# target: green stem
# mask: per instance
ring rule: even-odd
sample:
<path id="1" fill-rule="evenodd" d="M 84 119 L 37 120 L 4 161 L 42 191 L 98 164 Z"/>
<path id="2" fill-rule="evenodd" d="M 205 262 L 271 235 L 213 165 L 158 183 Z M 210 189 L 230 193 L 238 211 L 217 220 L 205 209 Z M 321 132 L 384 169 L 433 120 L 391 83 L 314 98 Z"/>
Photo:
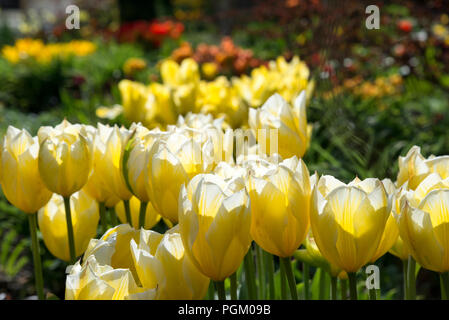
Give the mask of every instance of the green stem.
<path id="1" fill-rule="evenodd" d="M 112 221 L 113 226 L 117 226 L 118 225 L 118 221 L 116 212 L 114 207 L 110 207 L 109 209 L 109 213 L 111 218 L 111 223 Z"/>
<path id="2" fill-rule="evenodd" d="M 106 232 L 108 228 L 107 229 L 106 212 L 105 204 L 104 202 L 100 202 L 99 205 L 100 214 L 100 218 L 102 229 L 102 233 L 104 233 Z"/>
<path id="3" fill-rule="evenodd" d="M 271 300 L 275 299 L 275 288 L 274 275 L 274 271 L 273 256 L 269 253 L 265 251 L 264 250 L 266 269 L 267 269 L 267 273 L 269 288 L 269 294 L 268 298 Z"/>
<path id="4" fill-rule="evenodd" d="M 45 300 L 43 288 L 43 277 L 41 259 L 39 251 L 39 244 L 37 236 L 37 227 L 36 222 L 37 214 L 27 214 L 28 216 L 30 233 L 32 245 L 32 250 L 34 267 L 35 275 L 35 281 L 37 293 L 39 300 Z"/>
<path id="5" fill-rule="evenodd" d="M 148 203 L 149 202 L 141 202 L 140 208 L 139 219 L 139 229 L 142 228 L 144 228 L 145 225 L 146 211 Z"/>
<path id="6" fill-rule="evenodd" d="M 347 280 L 345 279 L 340 279 L 341 298 L 342 300 L 346 300 L 347 298 Z"/>
<path id="7" fill-rule="evenodd" d="M 449 298 L 449 272 L 444 272 L 446 273 L 440 273 L 440 277 L 441 293 L 442 300 L 448 300 Z"/>
<path id="8" fill-rule="evenodd" d="M 331 276 L 331 300 L 337 300 L 337 277 L 335 277 Z"/>
<path id="9" fill-rule="evenodd" d="M 357 284 L 356 273 L 350 273 L 348 272 L 349 285 L 350 297 L 351 300 L 357 300 Z"/>
<path id="10" fill-rule="evenodd" d="M 374 288 L 372 288 L 368 290 L 369 292 L 369 299 L 372 300 L 377 300 L 377 296 L 376 289 Z"/>
<path id="11" fill-rule="evenodd" d="M 281 291 L 281 298 L 282 300 L 286 300 L 288 299 L 287 292 L 287 281 L 286 276 L 285 267 L 281 260 L 280 261 L 280 273 Z"/>
<path id="12" fill-rule="evenodd" d="M 296 287 L 296 283 L 291 264 L 291 260 L 290 257 L 286 257 L 288 258 L 279 258 L 281 259 L 281 263 L 283 263 L 285 268 L 285 272 L 288 282 L 292 299 L 293 300 L 298 300 L 297 290 Z"/>
<path id="13" fill-rule="evenodd" d="M 71 214 L 70 197 L 71 196 L 67 197 L 64 197 L 64 202 L 66 218 L 67 228 L 68 240 L 70 256 L 70 261 L 72 264 L 75 263 L 76 259 L 75 243 L 73 229 Z"/>
<path id="14" fill-rule="evenodd" d="M 128 200 L 123 200 L 124 204 L 126 219 L 127 223 L 132 227 L 133 227 L 132 218 L 130 208 L 130 201 Z"/>
<path id="15" fill-rule="evenodd" d="M 226 294 L 224 281 L 215 281 L 216 291 L 217 289 L 219 300 L 226 300 Z"/>
<path id="16" fill-rule="evenodd" d="M 403 282 L 404 300 L 409 300 L 408 293 L 408 286 L 407 282 L 408 276 L 407 277 L 408 269 L 408 259 L 404 260 L 402 260 L 403 278 Z"/>
<path id="17" fill-rule="evenodd" d="M 231 300 L 237 300 L 237 271 L 230 276 L 230 282 L 231 286 L 230 290 Z"/>
<path id="18" fill-rule="evenodd" d="M 408 263 L 407 279 L 408 297 L 411 300 L 416 300 L 416 279 L 415 277 L 416 263 L 412 256 L 409 256 Z"/>
<path id="19" fill-rule="evenodd" d="M 256 281 L 255 278 L 255 270 L 252 251 L 252 250 L 251 246 L 247 253 L 244 260 L 245 276 L 245 280 L 247 285 L 247 289 L 249 298 L 253 300 L 257 299 Z"/>
<path id="20" fill-rule="evenodd" d="M 303 272 L 304 290 L 304 299 L 306 300 L 310 300 L 310 292 L 309 288 L 310 284 L 310 268 L 308 264 L 304 262 L 303 263 Z"/>
<path id="21" fill-rule="evenodd" d="M 256 254 L 256 259 L 257 273 L 259 285 L 259 295 L 260 299 L 264 299 L 266 290 L 265 287 L 265 278 L 264 280 L 265 275 L 263 263 L 262 249 L 256 244 L 255 248 Z"/>
<path id="22" fill-rule="evenodd" d="M 325 298 L 325 292 L 326 276 L 326 272 L 322 269 L 320 269 L 319 286 L 319 300 L 324 300 Z"/>
<path id="23" fill-rule="evenodd" d="M 210 300 L 214 300 L 215 296 L 215 292 L 213 282 L 211 282 L 209 283 L 208 292 L 208 299 Z"/>

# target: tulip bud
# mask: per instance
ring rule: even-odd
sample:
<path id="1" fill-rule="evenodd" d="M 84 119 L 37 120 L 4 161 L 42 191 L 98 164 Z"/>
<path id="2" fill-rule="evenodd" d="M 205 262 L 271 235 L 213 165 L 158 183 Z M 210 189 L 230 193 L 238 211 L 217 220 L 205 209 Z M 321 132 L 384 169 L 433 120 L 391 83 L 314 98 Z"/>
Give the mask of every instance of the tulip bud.
<path id="1" fill-rule="evenodd" d="M 38 135 L 41 144 L 38 157 L 39 171 L 42 179 L 49 190 L 65 197 L 68 197 L 83 187 L 87 183 L 91 168 L 91 158 L 89 142 L 85 136 L 87 134 L 80 126 L 67 124 L 66 120 L 64 123 L 56 127 L 52 130 L 47 127 L 43 127 L 39 130 Z"/>
<path id="2" fill-rule="evenodd" d="M 237 178 L 225 180 L 212 174 L 201 174 L 194 177 L 188 184 L 183 186 L 179 195 L 179 229 L 185 249 L 197 268 L 205 275 L 216 281 L 222 281 L 236 271 L 240 265 L 251 244 L 250 229 L 251 221 L 250 200 L 242 178 Z"/>
<path id="3" fill-rule="evenodd" d="M 267 154 L 271 154 L 275 152 L 279 153 L 284 158 L 289 158 L 295 155 L 301 157 L 304 155 L 309 145 L 312 127 L 307 124 L 306 111 L 306 99 L 305 92 L 302 92 L 295 100 L 293 109 L 288 104 L 279 94 L 275 94 L 268 99 L 260 109 L 250 109 L 249 114 L 249 124 L 256 137 L 260 139 L 258 130 L 278 130 L 278 134 L 276 137 L 278 150 L 271 150 L 272 146 L 277 144 L 272 143 L 272 134 L 266 133 L 264 136 L 266 141 L 257 141 L 260 143 L 265 143 Z"/>
<path id="4" fill-rule="evenodd" d="M 156 299 L 201 299 L 205 296 L 209 283 L 209 279 L 200 272 L 192 262 L 184 249 L 183 243 L 177 227 L 168 231 L 163 235 L 153 231 L 142 231 L 139 245 L 131 239 L 131 252 L 136 266 L 136 270 L 143 287 L 148 288 L 157 288 L 157 294 Z"/>
<path id="5" fill-rule="evenodd" d="M 37 137 L 33 137 L 25 130 L 20 130 L 13 127 L 9 126 L 6 134 L 3 139 L 0 152 L 1 156 L 0 161 L 0 169 L 1 175 L 0 180 L 3 191 L 8 201 L 21 210 L 30 214 L 35 213 L 48 202 L 52 194 L 45 186 L 40 176 L 38 168 L 38 162 L 39 146 Z"/>
<path id="6" fill-rule="evenodd" d="M 39 229 L 41 230 L 44 242 L 51 253 L 58 258 L 65 261 L 70 261 L 70 256 L 68 243 L 67 226 L 63 198 L 55 193 L 46 206 L 40 209 L 38 213 L 38 217 Z M 76 256 L 80 256 L 86 249 L 90 240 L 95 237 L 99 220 L 99 210 L 97 202 L 86 194 L 83 190 L 74 194 L 70 197 L 70 201 L 75 242 Z"/>
<path id="7" fill-rule="evenodd" d="M 160 216 L 155 210 L 151 203 L 148 203 L 146 210 L 144 229 L 150 229 L 158 223 L 160 219 Z M 132 226 L 136 229 L 139 229 L 139 216 L 141 203 L 139 199 L 133 196 L 130 200 L 130 210 L 132 222 Z M 127 223 L 126 214 L 124 205 L 122 200 L 115 207 L 115 211 L 119 219 L 123 223 Z"/>
<path id="8" fill-rule="evenodd" d="M 309 227 L 310 180 L 307 168 L 303 161 L 293 158 L 278 165 L 263 161 L 251 161 L 247 163 L 250 174 L 247 184 L 248 191 L 251 199 L 252 215 L 251 234 L 255 242 L 266 251 L 280 257 L 291 257 L 306 237 Z"/>
<path id="9" fill-rule="evenodd" d="M 347 185 L 330 176 L 322 176 L 312 192 L 311 209 L 311 224 L 316 243 L 322 254 L 328 261 L 345 271 L 353 273 L 372 260 L 378 247 L 391 210 L 388 196 L 382 183 L 377 179 L 369 179 L 362 181 L 356 179 Z"/>

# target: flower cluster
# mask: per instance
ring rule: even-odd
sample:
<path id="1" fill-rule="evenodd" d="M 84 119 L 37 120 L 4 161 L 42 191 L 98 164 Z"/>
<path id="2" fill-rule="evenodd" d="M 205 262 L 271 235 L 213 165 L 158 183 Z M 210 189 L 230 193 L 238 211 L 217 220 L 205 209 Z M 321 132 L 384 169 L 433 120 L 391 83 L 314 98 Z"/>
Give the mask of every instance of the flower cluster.
<path id="1" fill-rule="evenodd" d="M 184 30 L 184 25 L 181 23 L 168 20 L 164 21 L 156 21 L 135 21 L 122 24 L 117 32 L 117 37 L 119 41 L 128 42 L 144 41 L 152 44 L 157 47 L 161 44 L 164 39 L 169 38 L 175 39 L 179 38 Z"/>
<path id="2" fill-rule="evenodd" d="M 298 57 L 294 57 L 289 63 L 281 56 L 275 61 L 270 61 L 268 67 L 262 66 L 253 70 L 250 76 L 235 77 L 230 80 L 222 76 L 210 81 L 201 80 L 198 64 L 192 58 L 187 58 L 179 64 L 172 60 L 167 60 L 162 63 L 160 68 L 162 83 L 153 82 L 148 85 L 128 80 L 123 80 L 118 84 L 122 99 L 123 112 L 126 119 L 131 122 L 140 122 L 149 127 L 165 126 L 169 124 L 175 124 L 179 115 L 185 115 L 189 112 L 211 114 L 217 117 L 223 116 L 228 124 L 235 129 L 247 123 L 248 107 L 259 107 L 273 94 L 278 93 L 291 104 L 295 97 L 303 90 L 307 90 L 307 97 L 311 94 L 313 82 L 309 82 L 309 69 Z M 101 117 L 109 117 L 110 113 L 103 107 L 96 114 Z"/>
<path id="3" fill-rule="evenodd" d="M 202 43 L 197 46 L 194 51 L 189 42 L 183 42 L 180 47 L 174 50 L 171 55 L 171 59 L 179 63 L 186 58 L 192 58 L 201 65 L 203 75 L 208 79 L 214 78 L 218 73 L 225 74 L 239 75 L 247 72 L 251 69 L 258 67 L 266 63 L 262 60 L 254 57 L 252 50 L 243 48 L 236 46 L 230 37 L 223 37 L 219 46 Z"/>
<path id="4" fill-rule="evenodd" d="M 61 58 L 73 55 L 78 56 L 85 56 L 93 53 L 96 49 L 95 44 L 89 41 L 83 40 L 75 40 L 65 43 L 53 43 L 45 44 L 39 39 L 24 38 L 22 39 L 18 39 L 13 46 L 7 45 L 2 48 L 2 56 L 12 63 L 17 63 L 25 60 L 32 59 L 40 63 L 47 63 L 56 57 Z"/>

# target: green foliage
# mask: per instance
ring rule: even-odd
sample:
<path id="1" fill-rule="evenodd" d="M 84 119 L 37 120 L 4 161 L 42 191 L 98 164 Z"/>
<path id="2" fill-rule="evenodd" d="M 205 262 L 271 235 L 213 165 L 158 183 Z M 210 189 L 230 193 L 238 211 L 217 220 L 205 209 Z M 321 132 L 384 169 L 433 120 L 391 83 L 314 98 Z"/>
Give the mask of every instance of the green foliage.
<path id="1" fill-rule="evenodd" d="M 28 263 L 29 259 L 24 253 L 29 245 L 28 241 L 24 239 L 19 239 L 17 232 L 13 229 L 7 232 L 3 233 L 0 228 L 1 247 L 0 245 L 0 271 L 4 272 L 8 277 L 13 277 Z"/>

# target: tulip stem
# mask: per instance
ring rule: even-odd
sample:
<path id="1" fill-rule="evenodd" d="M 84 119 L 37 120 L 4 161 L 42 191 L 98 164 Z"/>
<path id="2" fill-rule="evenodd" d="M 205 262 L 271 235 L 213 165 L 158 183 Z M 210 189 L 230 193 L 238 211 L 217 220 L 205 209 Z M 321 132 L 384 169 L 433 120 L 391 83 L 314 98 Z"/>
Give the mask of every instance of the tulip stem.
<path id="1" fill-rule="evenodd" d="M 37 227 L 36 222 L 37 214 L 27 214 L 28 216 L 30 233 L 32 245 L 32 250 L 34 266 L 35 276 L 35 281 L 38 298 L 40 300 L 45 300 L 43 288 L 43 281 L 42 266 L 41 259 L 39 251 L 39 244 L 37 236 Z"/>
<path id="2" fill-rule="evenodd" d="M 266 267 L 267 267 L 267 273 L 269 288 L 269 294 L 268 298 L 271 300 L 275 299 L 275 290 L 274 275 L 274 271 L 273 256 L 269 253 L 265 251 L 264 251 Z"/>
<path id="3" fill-rule="evenodd" d="M 237 271 L 230 276 L 230 290 L 231 300 L 237 300 Z"/>
<path id="4" fill-rule="evenodd" d="M 407 282 L 408 276 L 407 277 L 408 269 L 408 259 L 404 260 L 402 260 L 403 278 L 403 286 L 404 296 L 404 300 L 409 300 L 408 293 L 408 286 Z"/>
<path id="5" fill-rule="evenodd" d="M 448 300 L 449 296 L 449 272 L 443 272 L 445 273 L 440 273 L 440 277 L 441 293 L 442 300 Z"/>
<path id="6" fill-rule="evenodd" d="M 109 208 L 109 212 L 111 217 L 111 221 L 113 226 L 117 226 L 118 225 L 118 221 L 116 212 L 114 207 L 110 207 L 112 208 Z"/>
<path id="7" fill-rule="evenodd" d="M 104 202 L 99 202 L 99 205 L 100 217 L 102 229 L 102 233 L 105 233 L 107 229 L 106 213 L 105 204 Z"/>
<path id="8" fill-rule="evenodd" d="M 337 277 L 335 277 L 331 276 L 331 300 L 337 300 Z"/>
<path id="9" fill-rule="evenodd" d="M 72 264 L 75 263 L 76 258 L 75 243 L 73 229 L 71 213 L 70 198 L 70 196 L 66 197 L 64 197 L 64 202 L 66 218 L 67 228 L 70 257 L 70 261 Z"/>
<path id="10" fill-rule="evenodd" d="M 356 273 L 354 272 L 348 272 L 349 285 L 350 297 L 351 300 L 357 300 L 357 280 Z"/>
<path id="11" fill-rule="evenodd" d="M 265 278 L 264 280 L 265 274 L 263 264 L 262 249 L 257 244 L 255 247 L 256 255 L 257 273 L 259 285 L 259 297 L 260 299 L 264 299 L 266 290 L 265 289 Z"/>
<path id="12" fill-rule="evenodd" d="M 322 269 L 320 269 L 319 272 L 320 272 L 319 283 L 319 300 L 324 300 L 325 298 L 325 292 L 326 276 L 326 272 Z"/>
<path id="13" fill-rule="evenodd" d="M 124 200 L 124 205 L 126 217 L 127 223 L 132 227 L 133 227 L 131 213 L 130 208 L 130 204 L 129 200 Z"/>
<path id="14" fill-rule="evenodd" d="M 255 272 L 253 257 L 251 246 L 247 253 L 244 260 L 245 276 L 245 280 L 247 284 L 248 294 L 249 298 L 253 300 L 257 299 L 256 283 L 255 279 L 254 270 Z"/>
<path id="15" fill-rule="evenodd" d="M 416 300 L 416 280 L 415 276 L 416 266 L 416 262 L 411 255 L 410 257 L 409 255 L 408 262 L 407 280 L 408 296 L 409 300 Z"/>
<path id="16" fill-rule="evenodd" d="M 280 261 L 280 275 L 281 293 L 281 298 L 282 300 L 286 300 L 288 299 L 287 292 L 287 281 L 285 273 L 285 268 L 284 264 Z"/>
<path id="17" fill-rule="evenodd" d="M 295 277 L 292 269 L 290 256 L 285 258 L 280 258 L 282 263 L 284 264 L 285 270 L 286 275 L 290 289 L 292 300 L 298 300 Z"/>
<path id="18" fill-rule="evenodd" d="M 304 299 L 306 300 L 310 300 L 310 292 L 309 288 L 310 276 L 310 268 L 308 264 L 304 262 L 303 263 L 303 273 L 304 291 Z"/>
<path id="19" fill-rule="evenodd" d="M 341 298 L 341 300 L 346 300 L 347 298 L 347 280 L 345 279 L 340 279 Z"/>
<path id="20" fill-rule="evenodd" d="M 148 203 L 149 202 L 144 202 L 142 201 L 140 206 L 139 221 L 139 229 L 142 228 L 144 228 L 145 225 L 146 211 Z"/>
<path id="21" fill-rule="evenodd" d="M 209 283 L 208 292 L 208 296 L 209 300 L 214 300 L 215 296 L 215 292 L 213 283 L 211 282 Z"/>
<path id="22" fill-rule="evenodd" d="M 219 300 L 226 300 L 226 294 L 224 281 L 215 281 L 216 291 L 217 289 Z"/>

